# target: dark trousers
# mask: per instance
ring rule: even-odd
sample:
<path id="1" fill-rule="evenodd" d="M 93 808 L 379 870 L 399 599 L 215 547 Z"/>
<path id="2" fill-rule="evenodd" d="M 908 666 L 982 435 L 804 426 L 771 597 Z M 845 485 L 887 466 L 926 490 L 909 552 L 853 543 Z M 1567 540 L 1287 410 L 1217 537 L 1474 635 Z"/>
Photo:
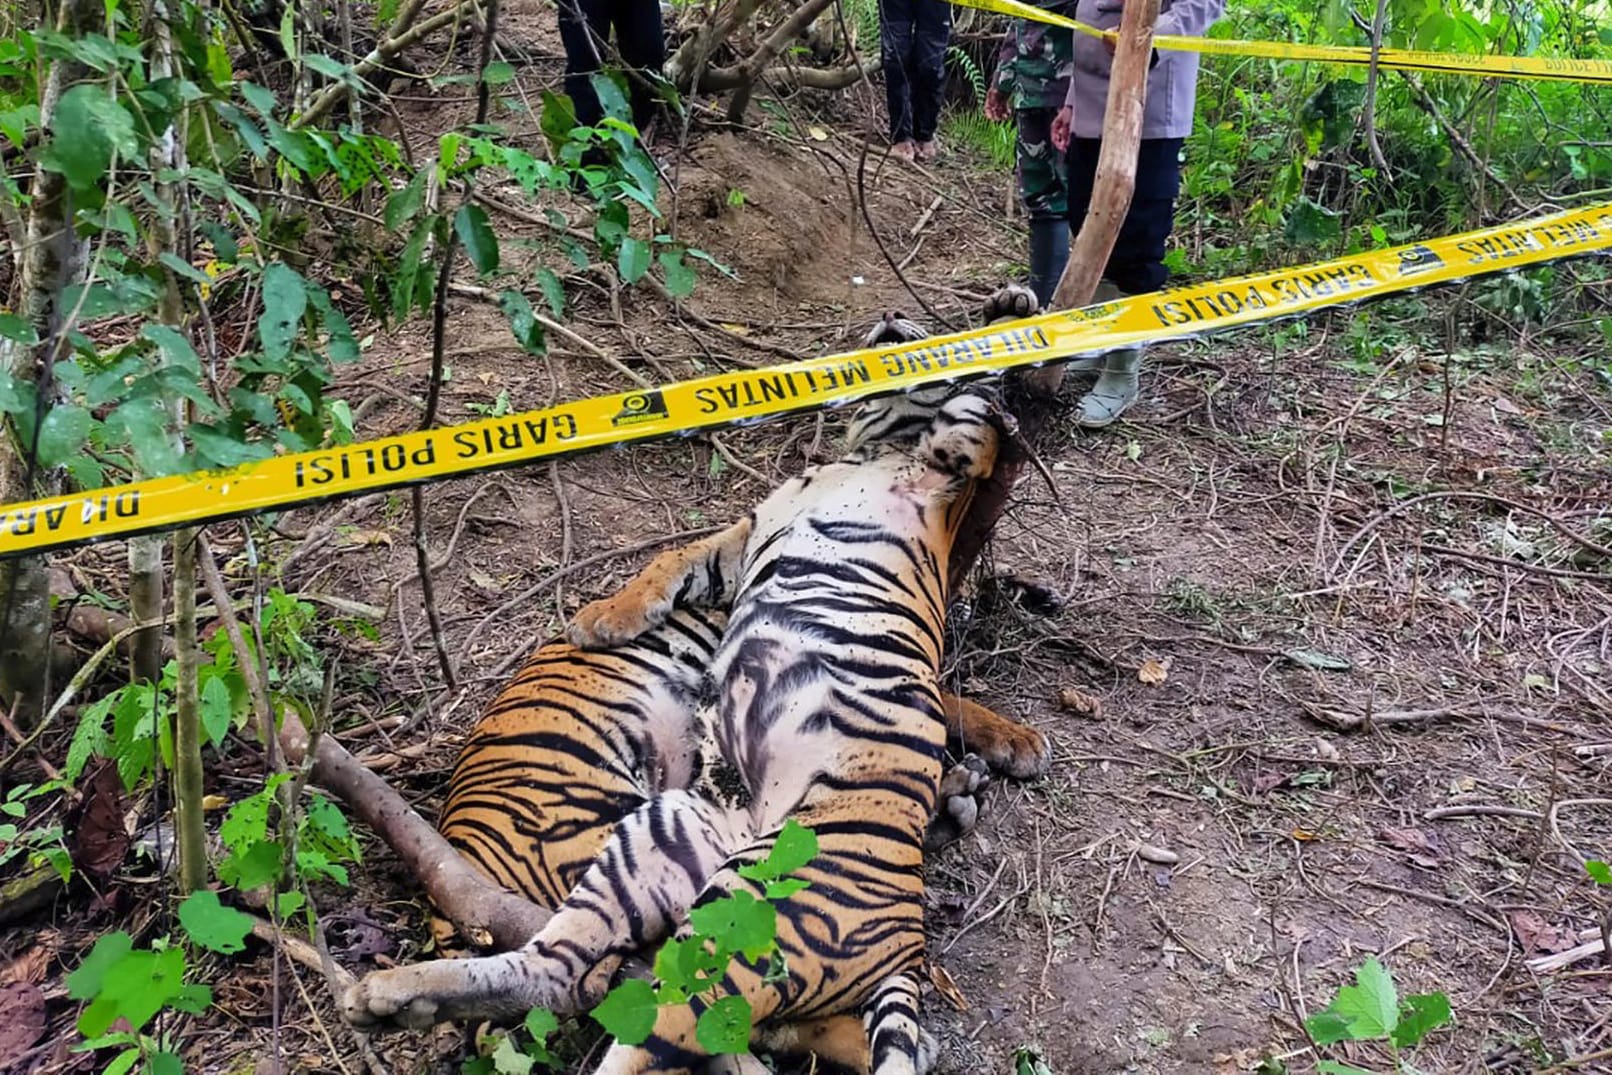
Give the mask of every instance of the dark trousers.
<path id="1" fill-rule="evenodd" d="M 913 139 L 922 142 L 933 140 L 938 124 L 944 92 L 944 61 L 951 30 L 950 5 L 944 0 L 880 0 L 882 65 L 885 78 L 892 144 Z"/>
<path id="2" fill-rule="evenodd" d="M 1167 241 L 1173 229 L 1175 200 L 1179 192 L 1182 139 L 1145 139 L 1140 142 L 1135 191 L 1126 217 L 1122 225 L 1104 275 L 1124 293 L 1136 294 L 1159 290 L 1169 277 L 1164 262 Z M 1078 234 L 1090 205 L 1101 140 L 1072 138 L 1068 148 L 1068 209 L 1072 232 Z"/>
<path id="3" fill-rule="evenodd" d="M 600 60 L 610 61 L 613 55 L 608 43 L 612 27 L 621 62 L 628 70 L 632 120 L 642 133 L 654 113 L 655 97 L 645 76 L 659 76 L 667 56 L 659 0 L 558 0 L 558 25 L 566 57 L 565 88 L 574 105 L 578 125 L 596 127 L 603 114 L 589 77 L 600 69 Z"/>

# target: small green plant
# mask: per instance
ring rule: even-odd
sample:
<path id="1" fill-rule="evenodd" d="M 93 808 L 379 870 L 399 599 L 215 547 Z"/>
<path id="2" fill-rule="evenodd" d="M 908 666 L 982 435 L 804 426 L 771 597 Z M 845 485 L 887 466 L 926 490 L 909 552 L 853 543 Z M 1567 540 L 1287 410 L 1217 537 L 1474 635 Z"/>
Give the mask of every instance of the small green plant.
<path id="1" fill-rule="evenodd" d="M 655 983 L 633 979 L 614 988 L 592 1013 L 592 1018 L 623 1044 L 641 1044 L 652 1032 L 660 1006 L 685 1004 L 695 995 L 709 1002 L 696 1023 L 696 1038 L 711 1055 L 747 1053 L 752 1029 L 752 1011 L 744 997 L 719 995 L 716 990 L 735 957 L 756 969 L 766 964 L 764 975 L 770 980 L 788 974 L 776 944 L 776 909 L 772 902 L 785 899 L 809 886 L 806 880 L 786 877 L 814 858 L 818 849 L 815 833 L 792 820 L 785 823 L 765 860 L 739 868 L 740 876 L 763 885 L 763 899 L 744 889 L 694 908 L 687 917 L 693 932 L 686 938 L 667 941 L 654 960 Z"/>
<path id="2" fill-rule="evenodd" d="M 504 1033 L 491 1033 L 477 1038 L 478 1055 L 467 1060 L 461 1067 L 462 1075 L 529 1075 L 538 1063 L 551 1068 L 560 1067 L 560 1062 L 548 1048 L 548 1040 L 558 1028 L 558 1019 L 547 1010 L 539 1008 L 528 1013 L 521 1029 Z"/>
<path id="3" fill-rule="evenodd" d="M 1052 1075 L 1051 1070 L 1033 1046 L 1023 1045 L 1014 1050 L 1014 1075 Z"/>
<path id="4" fill-rule="evenodd" d="M 24 827 L 16 822 L 27 817 L 29 801 L 60 790 L 62 785 L 55 780 L 41 785 L 19 784 L 9 790 L 0 806 L 0 853 L 0 867 L 26 854 L 30 868 L 41 862 L 48 862 L 64 881 L 70 880 L 72 868 L 71 858 L 62 840 L 62 829 L 59 824 L 31 827 Z"/>
<path id="5" fill-rule="evenodd" d="M 1585 870 L 1596 884 L 1606 886 L 1612 886 L 1612 868 L 1606 861 L 1590 860 L 1585 863 Z"/>
<path id="6" fill-rule="evenodd" d="M 1341 987 L 1330 1006 L 1305 1020 L 1307 1031 L 1318 1047 L 1349 1041 L 1381 1041 L 1388 1047 L 1394 1072 L 1417 1075 L 1417 1069 L 1401 1056 L 1401 1051 L 1415 1048 L 1429 1033 L 1449 1023 L 1453 1014 L 1447 995 L 1441 992 L 1408 996 L 1401 1001 L 1390 972 L 1373 957 L 1356 970 L 1356 985 Z M 1327 1058 L 1317 1062 L 1317 1070 L 1325 1075 L 1373 1075 L 1364 1069 Z"/>
<path id="7" fill-rule="evenodd" d="M 160 939 L 150 948 L 136 948 L 130 934 L 120 931 L 101 937 L 79 967 L 66 978 L 69 997 L 87 1004 L 76 1025 L 86 1040 L 73 1048 L 76 1053 L 116 1048 L 120 1050 L 106 1066 L 102 1075 L 122 1075 L 133 1070 L 152 1075 L 182 1075 L 183 1063 L 174 1051 L 176 1040 L 172 1023 L 151 1034 L 147 1029 L 162 1010 L 199 1015 L 213 1003 L 208 985 L 186 981 L 189 965 L 185 948 Z M 253 924 L 250 916 L 221 904 L 215 892 L 203 890 L 190 895 L 178 908 L 178 920 L 183 934 L 193 945 L 225 955 L 240 952 Z M 121 1020 L 127 1029 L 111 1030 Z"/>
<path id="8" fill-rule="evenodd" d="M 726 196 L 726 204 L 732 208 L 742 208 L 747 202 L 747 197 L 743 190 L 736 188 L 730 188 Z"/>

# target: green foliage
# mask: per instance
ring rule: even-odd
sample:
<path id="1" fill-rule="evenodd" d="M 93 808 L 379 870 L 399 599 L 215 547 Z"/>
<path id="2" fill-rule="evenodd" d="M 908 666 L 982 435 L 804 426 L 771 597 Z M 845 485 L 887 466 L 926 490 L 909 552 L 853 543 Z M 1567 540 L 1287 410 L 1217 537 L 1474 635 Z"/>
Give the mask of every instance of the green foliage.
<path id="1" fill-rule="evenodd" d="M 28 826 L 17 822 L 27 818 L 29 810 L 27 803 L 60 790 L 62 785 L 54 780 L 38 786 L 20 783 L 10 787 L 0 805 L 0 867 L 25 856 L 30 868 L 42 862 L 50 865 L 64 881 L 71 879 L 72 862 L 63 840 L 63 830 L 59 824 Z"/>
<path id="2" fill-rule="evenodd" d="M 692 998 L 700 998 L 701 1010 L 696 1023 L 696 1035 L 703 1048 L 715 1055 L 747 1052 L 752 1026 L 752 1013 L 744 997 L 720 994 L 720 985 L 735 958 L 754 968 L 766 961 L 768 978 L 785 973 L 776 945 L 776 910 L 771 901 L 786 899 L 808 886 L 806 881 L 786 876 L 807 864 L 819 851 L 815 833 L 790 819 L 778 833 L 766 857 L 739 868 L 740 877 L 762 884 L 765 899 L 743 888 L 708 901 L 689 911 L 689 936 L 665 942 L 654 960 L 655 984 L 634 979 L 615 987 L 594 1010 L 591 1017 L 623 1044 L 641 1044 L 653 1030 L 660 1006 L 689 1003 Z"/>
<path id="3" fill-rule="evenodd" d="M 1389 971 L 1373 957 L 1356 970 L 1356 984 L 1342 987 L 1330 1005 L 1306 1019 L 1306 1028 L 1317 1046 L 1349 1041 L 1384 1041 L 1394 1058 L 1395 1070 L 1410 1070 L 1398 1055 L 1400 1050 L 1414 1048 L 1431 1032 L 1449 1023 L 1452 1015 L 1448 997 L 1442 993 L 1414 995 L 1401 1000 Z M 1361 1070 L 1332 1060 L 1320 1060 L 1317 1066 L 1319 1071 L 1333 1075 L 1354 1075 Z"/>
<path id="4" fill-rule="evenodd" d="M 1607 862 L 1598 860 L 1590 860 L 1585 863 L 1586 872 L 1597 885 L 1612 885 L 1612 869 Z"/>
<path id="5" fill-rule="evenodd" d="M 1202 239 L 1179 269 L 1211 277 L 1302 261 L 1474 226 L 1507 211 L 1502 183 L 1524 195 L 1546 200 L 1605 184 L 1612 175 L 1612 122 L 1595 87 L 1567 82 L 1538 83 L 1382 72 L 1372 119 L 1388 173 L 1383 174 L 1364 137 L 1365 73 L 1321 64 L 1210 57 L 1201 67 L 1196 124 L 1187 144 L 1181 212 Z M 1463 0 L 1392 0 L 1387 9 L 1385 45 L 1471 54 L 1502 53 L 1606 59 L 1612 54 L 1606 8 L 1573 0 L 1540 0 L 1512 10 Z M 1361 46 L 1370 38 L 1350 16 L 1352 10 L 1369 19 L 1371 6 L 1277 0 L 1271 4 L 1231 5 L 1211 36 Z M 1456 147 L 1458 136 L 1473 154 Z"/>

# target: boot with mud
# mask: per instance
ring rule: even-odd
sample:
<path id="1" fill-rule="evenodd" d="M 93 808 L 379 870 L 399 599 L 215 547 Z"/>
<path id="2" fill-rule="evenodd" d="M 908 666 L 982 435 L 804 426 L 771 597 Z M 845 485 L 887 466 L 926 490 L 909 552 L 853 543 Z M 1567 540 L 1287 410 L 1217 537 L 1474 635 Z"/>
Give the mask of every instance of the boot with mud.
<path id="1" fill-rule="evenodd" d="M 1099 375 L 1094 385 L 1078 402 L 1075 423 L 1082 428 L 1094 429 L 1106 427 L 1119 418 L 1138 398 L 1142 348 L 1134 347 L 1111 352 L 1102 357 Z M 1126 296 L 1109 279 L 1099 281 L 1094 297 L 1094 302 L 1110 302 Z"/>

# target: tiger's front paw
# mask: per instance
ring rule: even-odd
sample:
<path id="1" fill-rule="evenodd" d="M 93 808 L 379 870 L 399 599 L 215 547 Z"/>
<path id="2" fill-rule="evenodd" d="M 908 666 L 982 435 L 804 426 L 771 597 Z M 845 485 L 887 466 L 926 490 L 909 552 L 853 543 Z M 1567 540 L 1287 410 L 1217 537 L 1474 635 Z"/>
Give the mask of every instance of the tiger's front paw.
<path id="1" fill-rule="evenodd" d="M 348 1023 L 356 1029 L 371 1031 L 428 1029 L 442 1019 L 439 1002 L 425 994 L 416 967 L 403 967 L 369 974 L 349 988 L 341 999 L 342 1012 Z"/>
<path id="2" fill-rule="evenodd" d="M 983 757 L 993 769 L 1018 779 L 1025 779 L 1043 776 L 1051 765 L 1051 743 L 1043 733 L 1030 726 L 1004 720 L 1001 725 L 993 728 L 990 735 L 982 739 L 978 736 L 968 744 L 970 748 Z"/>
<path id="3" fill-rule="evenodd" d="M 1018 284 L 1009 284 L 1000 288 L 987 299 L 982 312 L 987 324 L 1002 320 L 1026 318 L 1039 312 L 1040 305 L 1034 292 L 1028 287 Z"/>
<path id="4" fill-rule="evenodd" d="M 613 597 L 595 601 L 582 608 L 572 619 L 566 633 L 571 644 L 584 648 L 601 649 L 621 645 L 642 635 L 655 624 L 649 612 L 640 602 L 630 600 L 624 593 Z"/>

